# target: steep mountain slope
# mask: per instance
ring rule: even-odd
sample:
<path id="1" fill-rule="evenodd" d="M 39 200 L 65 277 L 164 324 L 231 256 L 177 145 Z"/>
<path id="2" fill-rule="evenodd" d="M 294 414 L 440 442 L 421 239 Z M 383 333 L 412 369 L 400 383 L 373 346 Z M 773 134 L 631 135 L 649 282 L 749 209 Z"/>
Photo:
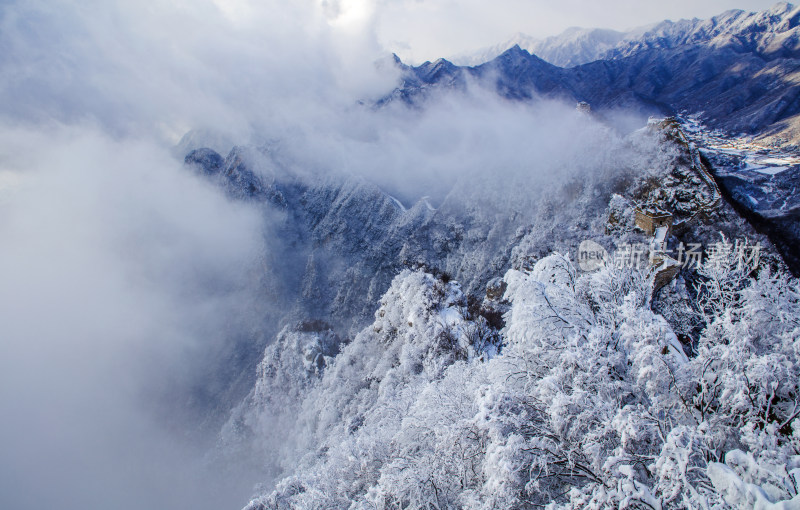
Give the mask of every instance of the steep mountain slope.
<path id="1" fill-rule="evenodd" d="M 800 501 L 790 473 L 800 465 L 793 452 L 798 443 L 790 425 L 795 418 L 799 357 L 792 341 L 800 299 L 795 282 L 765 271 L 760 279 L 749 278 L 750 268 L 738 270 L 732 253 L 717 270 L 711 264 L 699 268 L 698 313 L 702 313 L 698 340 L 681 343 L 669 322 L 651 310 L 652 280 L 643 272 L 609 265 L 596 272 L 580 273 L 567 257 L 558 253 L 521 262 L 489 287 L 483 305 L 501 308 L 506 326 L 497 332 L 472 310 L 459 285 L 420 271 L 402 271 L 382 298 L 373 320 L 333 357 L 320 356 L 328 334 L 286 333 L 279 349 L 267 349 L 256 389 L 227 430 L 267 438 L 277 432 L 270 416 L 277 412 L 286 429 L 279 443 L 286 476 L 251 501 L 246 510 L 310 508 L 541 508 L 575 509 L 637 506 L 678 510 L 708 504 L 723 509 L 781 504 L 788 509 Z M 692 315 L 686 284 L 680 283 L 662 292 L 683 314 Z M 287 392 L 298 399 L 275 407 L 275 396 Z"/>
<path id="2" fill-rule="evenodd" d="M 460 280 L 469 294 L 482 293 L 488 280 L 510 266 L 512 248 L 531 230 L 550 231 L 587 221 L 604 208 L 616 180 L 648 171 L 657 142 L 652 136 L 622 137 L 573 111 L 565 110 L 573 117 L 567 121 L 587 137 L 568 145 L 581 151 L 581 157 L 567 153 L 555 154 L 546 162 L 523 169 L 499 163 L 495 173 L 461 174 L 437 208 L 425 197 L 417 197 L 410 207 L 366 179 L 340 172 L 323 179 L 306 179 L 283 166 L 274 149 L 235 147 L 226 158 L 209 149 L 197 149 L 186 155 L 186 163 L 223 187 L 232 198 L 263 203 L 265 211 L 276 219 L 272 255 L 280 271 L 266 277 L 267 285 L 290 305 L 295 320 L 324 320 L 345 336 L 354 327 L 360 328 L 373 313 L 373 306 L 398 271 L 410 267 L 423 267 L 438 274 L 446 273 Z M 547 252 L 566 239 L 542 239 L 538 249 Z M 580 208 L 571 205 L 583 200 Z"/>
<path id="3" fill-rule="evenodd" d="M 734 133 L 747 133 L 756 135 L 777 134 L 784 130 L 785 123 L 792 122 L 800 111 L 800 87 L 800 61 L 780 59 L 766 62 L 757 55 L 747 53 L 741 54 L 729 47 L 714 48 L 706 45 L 692 45 L 669 50 L 647 50 L 625 58 L 588 64 L 574 69 L 568 81 L 586 100 L 601 107 L 616 107 L 627 104 L 658 105 L 664 113 L 686 111 L 699 114 L 710 126 Z"/>
<path id="4" fill-rule="evenodd" d="M 251 390 L 262 351 L 283 328 L 312 323 L 342 339 L 352 338 L 373 316 L 374 306 L 401 270 L 422 268 L 445 279 L 456 278 L 473 304 L 479 303 L 488 283 L 525 256 L 543 256 L 553 250 L 573 251 L 589 230 L 603 231 L 604 212 L 613 193 L 625 187 L 624 183 L 651 173 L 654 164 L 665 169 L 676 155 L 660 149 L 658 139 L 645 131 L 625 138 L 570 109 L 565 109 L 570 132 L 579 138 L 553 144 L 551 156 L 535 148 L 540 160 L 531 159 L 523 168 L 498 156 L 495 168 L 480 168 L 477 173 L 464 172 L 436 208 L 427 197 L 419 197 L 407 207 L 391 194 L 362 177 L 334 171 L 324 178 L 309 179 L 284 165 L 279 147 L 235 147 L 226 158 L 209 149 L 196 149 L 186 156 L 187 165 L 224 189 L 232 198 L 257 204 L 270 225 L 264 233 L 269 245 L 262 264 L 263 274 L 257 275 L 263 287 L 263 299 L 273 310 L 261 328 L 232 355 L 221 361 L 213 380 L 226 389 L 223 402 L 212 402 L 213 395 L 205 395 L 201 401 L 218 410 L 234 405 Z"/>
<path id="5" fill-rule="evenodd" d="M 556 508 L 647 506 L 675 510 L 710 502 L 724 509 L 736 504 L 736 487 L 746 484 L 768 504 L 797 498 L 788 476 L 769 477 L 795 469 L 796 434 L 792 435 L 798 359 L 795 345 L 798 294 L 773 246 L 725 202 L 718 203 L 697 170 L 697 150 L 654 125 L 623 136 L 597 120 L 617 108 L 648 113 L 688 109 L 714 116 L 718 128 L 763 130 L 794 115 L 793 86 L 772 80 L 781 73 L 793 81 L 793 58 L 763 58 L 758 45 L 746 50 L 697 37 L 672 47 L 662 43 L 566 70 L 515 46 L 488 63 L 465 69 L 442 59 L 411 68 L 395 60 L 404 75 L 402 83 L 370 112 L 415 115 L 448 100 L 459 106 L 494 101 L 517 110 L 551 102 L 539 98 L 590 101 L 598 117 L 559 107 L 547 112 L 564 120 L 566 134 L 547 139 L 547 128 L 534 130 L 535 116 L 513 127 L 533 134 L 516 139 L 502 122 L 464 138 L 475 147 L 485 139 L 512 138 L 516 145 L 492 144 L 492 159 L 456 172 L 441 199 L 405 195 L 341 167 L 304 175 L 284 159 L 280 142 L 234 149 L 225 157 L 207 148 L 188 153 L 186 164 L 224 188 L 231 198 L 259 204 L 273 226 L 264 279 L 266 290 L 286 304 L 285 314 L 269 328 L 276 340 L 235 367 L 256 379 L 220 433 L 220 457 L 244 455 L 265 483 L 248 508 L 538 508 L 551 503 Z M 710 266 L 683 266 L 674 281 L 656 289 L 657 266 L 645 256 L 630 268 L 609 264 L 598 272 L 579 272 L 568 257 L 587 239 L 618 256 L 635 245 L 655 258 L 654 239 L 634 223 L 634 206 L 665 206 L 681 222 L 660 248 L 674 252 L 678 245 L 703 245 L 729 272 Z M 742 238 L 762 244 L 761 267 L 739 265 L 735 250 L 720 260 L 721 243 Z M 747 468 L 724 462 L 723 452 L 746 452 L 753 456 Z M 423 159 L 440 154 L 443 138 L 433 137 Z M 773 318 L 763 311 L 783 310 Z M 526 156 L 507 159 L 509 151 Z"/>
<path id="6" fill-rule="evenodd" d="M 437 209 L 424 198 L 408 209 L 385 191 L 362 179 L 334 174 L 311 183 L 281 167 L 275 149 L 235 148 L 226 159 L 205 148 L 188 154 L 187 163 L 227 189 L 230 196 L 263 204 L 264 213 L 281 215 L 280 239 L 288 244 L 276 256 L 288 272 L 267 277 L 294 306 L 281 323 L 282 330 L 258 359 L 246 360 L 240 370 L 251 370 L 256 382 L 223 429 L 220 456 L 247 457 L 270 489 L 250 508 L 292 508 L 324 502 L 335 507 L 352 498 L 368 498 L 370 485 L 388 493 L 410 490 L 414 477 L 405 480 L 394 467 L 406 454 L 390 445 L 412 448 L 405 412 L 409 405 L 433 419 L 473 420 L 474 410 L 467 394 L 457 397 L 464 405 L 451 404 L 444 419 L 426 397 L 439 379 L 450 390 L 467 381 L 501 387 L 507 377 L 504 358 L 495 360 L 496 376 L 487 377 L 483 363 L 513 344 L 508 338 L 534 338 L 562 330 L 545 320 L 529 322 L 530 313 L 546 313 L 546 306 L 557 306 L 556 315 L 576 323 L 593 307 L 574 300 L 562 305 L 564 279 L 551 282 L 538 262 L 554 251 L 572 254 L 581 240 L 590 239 L 609 247 L 649 241 L 628 222 L 609 229 L 610 202 L 658 202 L 679 212 L 682 194 L 703 195 L 702 183 L 692 177 L 691 156 L 658 129 L 643 129 L 624 138 L 608 129 L 581 133 L 564 160 L 549 163 L 545 174 L 506 172 L 463 176 Z M 654 349 L 690 350 L 697 327 L 686 310 L 690 297 L 683 282 L 662 292 L 656 307 L 666 320 L 651 313 L 647 272 L 624 276 L 628 292 L 637 287 L 635 327 L 654 335 L 643 356 Z M 692 227 L 672 241 L 712 243 L 722 230 L 730 239 L 742 236 L 765 243 L 765 260 L 775 263 L 771 247 L 726 206 L 693 221 Z M 553 284 L 544 299 L 519 298 L 515 316 L 503 294 L 532 271 L 542 273 L 530 282 L 530 288 Z M 515 500 L 516 482 L 496 501 L 485 477 L 499 472 L 488 457 L 482 471 L 466 482 L 484 498 L 502 505 Z M 434 483 L 453 484 L 460 461 L 446 455 Z M 449 485 L 447 498 L 463 503 L 462 494 Z M 512 336 L 502 331 L 509 318 L 518 322 Z M 442 429 L 450 441 L 469 431 Z M 577 123 L 593 125 L 594 120 L 572 111 Z M 382 481 L 382 466 L 391 471 L 392 483 Z M 614 290 L 615 306 L 630 306 Z M 349 454 L 363 448 L 373 449 L 352 459 Z M 274 494 L 269 493 L 278 481 L 287 476 Z M 676 333 L 684 339 L 685 345 L 677 344 Z M 593 457 L 598 463 L 607 452 Z M 445 446 L 430 446 L 432 453 Z"/>

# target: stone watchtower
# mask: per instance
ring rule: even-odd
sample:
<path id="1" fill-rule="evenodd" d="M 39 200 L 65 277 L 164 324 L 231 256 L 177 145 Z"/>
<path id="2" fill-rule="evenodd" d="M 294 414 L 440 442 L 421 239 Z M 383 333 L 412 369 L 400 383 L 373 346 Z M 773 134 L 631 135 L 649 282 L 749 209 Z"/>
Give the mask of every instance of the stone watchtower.
<path id="1" fill-rule="evenodd" d="M 673 220 L 672 214 L 657 208 L 637 208 L 635 210 L 635 225 L 641 229 L 649 236 L 653 236 L 659 228 L 666 228 L 665 237 L 670 236 Z"/>

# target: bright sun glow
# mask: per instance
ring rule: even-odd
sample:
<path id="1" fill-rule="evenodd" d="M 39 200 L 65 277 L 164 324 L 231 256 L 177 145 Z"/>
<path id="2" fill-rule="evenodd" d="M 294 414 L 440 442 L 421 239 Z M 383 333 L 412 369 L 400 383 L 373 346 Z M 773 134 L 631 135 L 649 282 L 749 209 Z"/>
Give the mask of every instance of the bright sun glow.
<path id="1" fill-rule="evenodd" d="M 339 28 L 348 29 L 362 26 L 371 16 L 374 10 L 373 2 L 369 0 L 340 0 L 338 1 L 329 2 L 329 8 L 330 24 Z"/>

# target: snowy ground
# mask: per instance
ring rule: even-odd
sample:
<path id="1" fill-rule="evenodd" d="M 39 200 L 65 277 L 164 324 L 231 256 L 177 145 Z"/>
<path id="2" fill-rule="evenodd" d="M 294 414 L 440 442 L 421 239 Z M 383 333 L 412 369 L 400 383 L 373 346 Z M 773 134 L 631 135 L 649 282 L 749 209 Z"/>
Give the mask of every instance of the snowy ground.
<path id="1" fill-rule="evenodd" d="M 767 146 L 753 142 L 751 138 L 745 137 L 731 138 L 716 130 L 708 130 L 700 121 L 697 114 L 679 118 L 681 125 L 687 136 L 700 147 L 707 151 L 737 156 L 743 159 L 742 170 L 747 170 L 769 175 L 775 175 L 800 164 L 800 154 L 785 149 L 772 146 Z"/>

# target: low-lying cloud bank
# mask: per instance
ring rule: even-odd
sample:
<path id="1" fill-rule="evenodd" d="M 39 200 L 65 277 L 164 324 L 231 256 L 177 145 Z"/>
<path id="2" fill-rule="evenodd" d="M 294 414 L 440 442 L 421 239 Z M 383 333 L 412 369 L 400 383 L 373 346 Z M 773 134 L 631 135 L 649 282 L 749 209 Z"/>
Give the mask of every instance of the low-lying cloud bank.
<path id="1" fill-rule="evenodd" d="M 179 421 L 181 414 L 165 412 L 167 407 L 186 408 L 186 393 L 194 384 L 209 355 L 225 349 L 221 342 L 254 323 L 252 311 L 256 289 L 251 286 L 263 249 L 264 220 L 256 210 L 228 202 L 215 189 L 197 179 L 153 144 L 128 140 L 121 142 L 73 127 L 36 131 L 4 131 L 1 136 L 4 169 L 20 177 L 0 192 L 0 322 L 3 336 L 0 345 L 0 397 L 4 418 L 0 424 L 4 455 L 0 464 L 3 506 L 26 509 L 41 505 L 68 508 L 121 508 L 168 507 L 205 490 L 191 478 L 200 454 L 180 442 L 190 425 Z M 197 499 L 197 508 L 213 508 L 204 502 L 211 493 Z"/>
<path id="2" fill-rule="evenodd" d="M 189 129 L 212 129 L 226 139 L 246 144 L 257 132 L 264 140 L 286 130 L 286 125 L 310 125 L 323 110 L 328 115 L 390 87 L 395 77 L 377 72 L 375 47 L 357 19 L 338 21 L 342 13 L 313 2 L 127 2 L 24 2 L 0 5 L 0 249 L 0 449 L 0 505 L 10 508 L 233 508 L 248 497 L 255 480 L 205 461 L 209 445 L 202 421 L 225 410 L 214 408 L 227 388 L 218 381 L 219 360 L 234 359 L 259 339 L 260 328 L 273 314 L 261 284 L 272 219 L 250 205 L 230 202 L 219 190 L 184 167 L 170 148 Z"/>

